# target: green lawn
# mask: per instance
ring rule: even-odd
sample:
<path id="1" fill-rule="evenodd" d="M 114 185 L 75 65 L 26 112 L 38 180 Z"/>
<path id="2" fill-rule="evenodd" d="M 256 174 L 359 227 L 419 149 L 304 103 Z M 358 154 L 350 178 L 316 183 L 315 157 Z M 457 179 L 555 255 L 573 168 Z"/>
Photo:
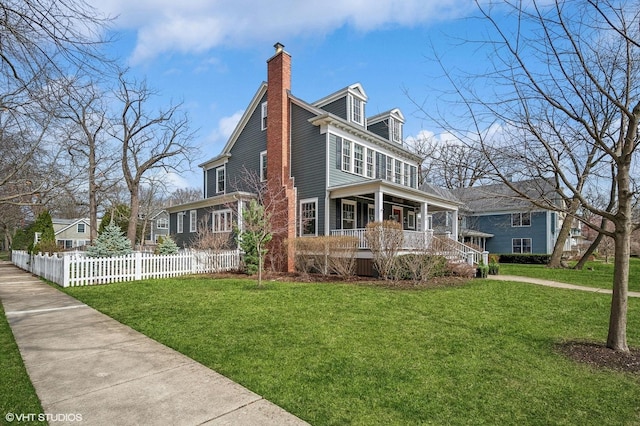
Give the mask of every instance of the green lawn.
<path id="1" fill-rule="evenodd" d="M 532 424 L 603 425 L 640 423 L 640 377 L 615 372 L 599 371 L 572 362 L 554 352 L 554 345 L 566 339 L 605 341 L 610 300 L 609 296 L 491 280 L 475 280 L 462 287 L 425 290 L 397 290 L 354 284 L 311 284 L 268 282 L 266 289 L 257 289 L 253 281 L 192 277 L 67 289 L 70 294 L 126 324 L 212 368 L 315 425 L 430 424 Z M 640 346 L 640 300 L 629 300 L 629 344 Z"/>
<path id="2" fill-rule="evenodd" d="M 500 274 L 524 276 L 551 280 L 599 288 L 612 288 L 613 274 L 613 261 L 606 263 L 599 261 L 588 262 L 583 270 L 563 269 L 550 269 L 543 265 L 500 264 Z M 629 291 L 640 291 L 640 259 L 636 258 L 630 258 L 630 268 Z"/>
<path id="3" fill-rule="evenodd" d="M 43 413 L 42 407 L 29 378 L 11 330 L 7 321 L 1 303 L 0 306 L 0 424 L 11 424 L 5 421 L 11 414 L 24 415 L 35 414 L 35 415 Z M 28 421 L 20 422 L 21 425 L 46 424 L 46 422 L 39 422 L 35 421 Z"/>

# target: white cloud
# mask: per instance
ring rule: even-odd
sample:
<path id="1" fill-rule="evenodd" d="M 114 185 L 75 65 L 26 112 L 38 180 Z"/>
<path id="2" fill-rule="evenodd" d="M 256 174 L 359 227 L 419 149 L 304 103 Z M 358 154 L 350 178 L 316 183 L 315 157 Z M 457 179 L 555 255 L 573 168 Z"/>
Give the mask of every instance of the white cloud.
<path id="1" fill-rule="evenodd" d="M 97 9 L 117 18 L 114 24 L 115 29 L 134 30 L 138 36 L 131 59 L 134 63 L 144 62 L 162 54 L 174 52 L 196 53 L 220 46 L 238 46 L 266 40 L 285 40 L 294 36 L 321 36 L 347 24 L 360 31 L 369 31 L 396 25 L 409 26 L 434 22 L 464 14 L 469 11 L 473 2 L 466 0 L 343 0 L 329 4 L 323 0 L 279 0 L 275 1 L 233 0 L 204 1 L 200 0 L 138 0 L 134 2 L 127 0 L 91 0 Z"/>

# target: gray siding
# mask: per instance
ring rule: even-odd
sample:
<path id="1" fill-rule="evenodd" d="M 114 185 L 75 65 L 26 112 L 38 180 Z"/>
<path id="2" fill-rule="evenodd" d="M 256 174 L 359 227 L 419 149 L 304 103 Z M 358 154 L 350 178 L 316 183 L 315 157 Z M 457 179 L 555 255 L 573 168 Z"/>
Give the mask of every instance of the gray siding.
<path id="1" fill-rule="evenodd" d="M 260 169 L 260 152 L 266 151 L 266 130 L 261 130 L 261 105 L 266 99 L 266 93 L 259 103 L 257 108 L 253 111 L 246 125 L 238 137 L 230 151 L 231 156 L 226 164 L 226 193 L 230 193 L 239 190 L 245 191 L 249 188 L 244 188 L 241 182 L 242 180 L 243 169 L 245 169 L 259 173 Z M 215 169 L 207 170 L 207 176 L 206 176 L 208 191 L 207 197 L 211 197 L 219 194 L 215 194 L 216 184 L 216 174 Z"/>
<path id="2" fill-rule="evenodd" d="M 387 140 L 389 140 L 390 137 L 389 132 L 389 128 L 388 119 L 384 120 L 368 126 L 368 130 Z"/>
<path id="3" fill-rule="evenodd" d="M 184 216 L 184 224 L 182 233 L 177 233 L 177 215 L 181 213 L 171 213 L 169 220 L 169 233 L 177 244 L 179 246 L 185 248 L 191 246 L 196 237 L 196 232 L 190 232 L 190 213 L 191 209 L 183 210 Z M 230 207 L 226 205 L 219 205 L 215 206 L 196 209 L 197 213 L 197 221 L 199 223 L 206 218 L 208 225 L 211 226 L 211 213 L 214 211 L 230 209 Z M 234 215 L 234 224 L 236 220 L 235 213 Z"/>
<path id="4" fill-rule="evenodd" d="M 345 93 L 345 96 L 330 103 L 321 108 L 322 109 L 337 116 L 346 120 L 348 120 L 347 101 L 347 97 Z"/>
<path id="5" fill-rule="evenodd" d="M 495 236 L 488 239 L 486 249 L 492 253 L 512 253 L 512 238 L 531 238 L 532 242 L 532 253 L 539 254 L 547 254 L 547 216 L 546 212 L 531 212 L 531 226 L 519 227 L 511 227 L 511 214 L 505 214 L 486 216 L 480 216 L 473 219 L 474 224 L 473 228 L 483 232 L 491 233 Z"/>
<path id="6" fill-rule="evenodd" d="M 325 225 L 324 211 L 325 207 L 326 183 L 325 163 L 326 155 L 326 135 L 320 133 L 319 127 L 312 125 L 308 121 L 314 114 L 292 103 L 291 110 L 292 129 L 291 138 L 291 162 L 292 174 L 297 191 L 298 204 L 297 208 L 299 213 L 299 200 L 318 197 L 317 211 L 318 221 L 318 235 L 324 235 Z"/>

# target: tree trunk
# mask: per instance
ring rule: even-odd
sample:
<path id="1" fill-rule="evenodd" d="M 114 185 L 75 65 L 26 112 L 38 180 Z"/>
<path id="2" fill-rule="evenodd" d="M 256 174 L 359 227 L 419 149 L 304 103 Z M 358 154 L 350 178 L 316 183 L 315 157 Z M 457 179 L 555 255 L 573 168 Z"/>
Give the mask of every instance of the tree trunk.
<path id="1" fill-rule="evenodd" d="M 626 335 L 628 288 L 630 245 L 631 230 L 628 222 L 626 223 L 616 224 L 615 243 L 614 276 L 608 335 L 607 340 L 607 347 L 617 351 L 629 351 Z"/>
<path id="2" fill-rule="evenodd" d="M 564 248 L 566 241 L 570 234 L 573 222 L 573 217 L 579 206 L 579 199 L 573 198 L 568 213 L 563 221 L 562 225 L 557 238 L 555 242 L 554 249 L 548 264 L 548 268 L 562 268 L 562 256 L 564 252 Z"/>
<path id="3" fill-rule="evenodd" d="M 603 232 L 598 234 L 596 238 L 587 249 L 578 262 L 573 268 L 577 270 L 582 270 L 589 258 L 594 252 L 597 248 L 604 236 Z M 604 226 L 604 219 L 603 222 L 602 226 Z"/>
<path id="4" fill-rule="evenodd" d="M 139 214 L 139 203 L 138 188 L 136 187 L 131 190 L 130 199 L 131 200 L 130 209 L 131 211 L 128 226 L 127 234 L 127 238 L 131 241 L 132 247 L 135 249 L 138 214 Z"/>

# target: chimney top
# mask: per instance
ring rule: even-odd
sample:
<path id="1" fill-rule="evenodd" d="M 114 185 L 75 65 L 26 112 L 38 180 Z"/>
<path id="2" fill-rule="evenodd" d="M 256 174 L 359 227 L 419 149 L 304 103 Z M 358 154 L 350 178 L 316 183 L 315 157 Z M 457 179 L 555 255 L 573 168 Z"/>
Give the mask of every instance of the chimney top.
<path id="1" fill-rule="evenodd" d="M 277 54 L 282 52 L 284 48 L 284 45 L 282 43 L 278 42 L 275 45 L 274 43 L 275 53 Z"/>

